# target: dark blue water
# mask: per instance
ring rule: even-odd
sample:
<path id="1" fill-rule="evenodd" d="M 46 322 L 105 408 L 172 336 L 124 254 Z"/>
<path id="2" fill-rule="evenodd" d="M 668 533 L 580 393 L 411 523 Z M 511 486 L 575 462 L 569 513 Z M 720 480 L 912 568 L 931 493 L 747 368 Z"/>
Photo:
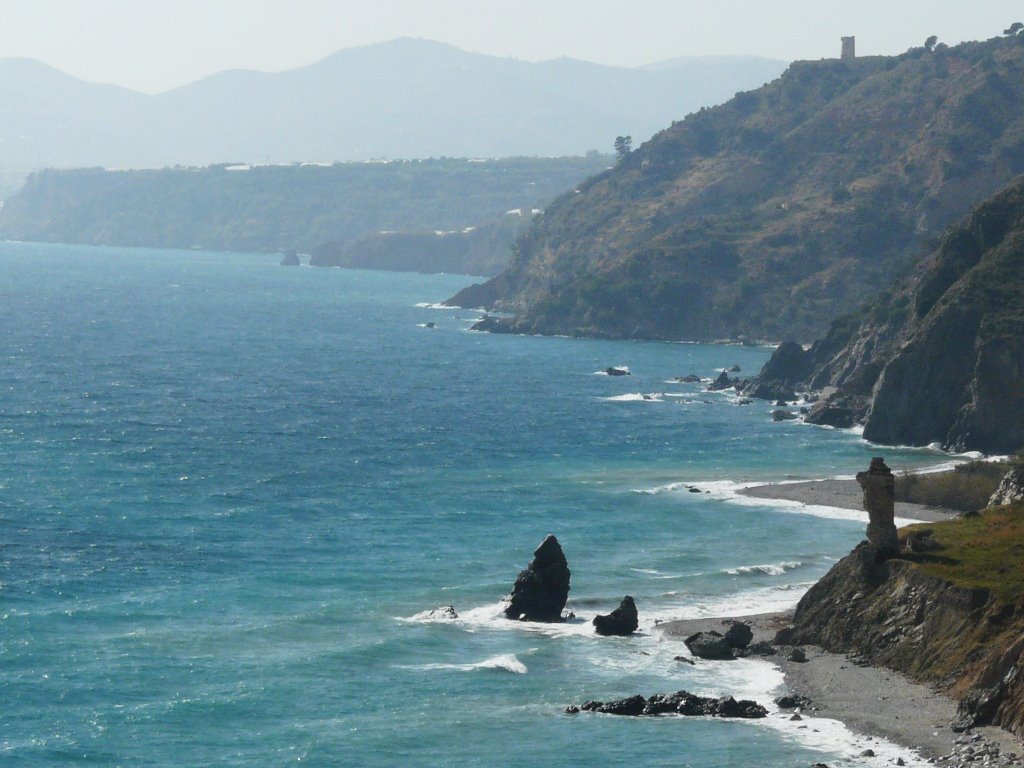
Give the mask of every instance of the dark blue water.
<path id="1" fill-rule="evenodd" d="M 754 372 L 771 351 L 736 347 L 490 336 L 465 330 L 475 312 L 426 308 L 470 282 L 469 277 L 280 268 L 269 257 L 3 243 L 0 248 L 0 757 L 3 765 L 279 766 L 608 765 L 790 766 L 838 760 L 853 748 L 849 733 L 828 724 L 801 730 L 777 717 L 756 723 L 673 719 L 643 721 L 561 714 L 570 702 L 679 689 L 754 696 L 766 702 L 781 690 L 781 676 L 766 662 L 682 665 L 672 659 L 685 650 L 652 629 L 656 618 L 750 612 L 792 605 L 808 585 L 860 539 L 864 524 L 828 513 L 734 501 L 733 482 L 854 473 L 876 452 L 852 433 L 770 422 L 768 404 L 739 406 L 733 396 L 665 382 L 691 372 L 708 377 L 733 364 Z M 499 601 L 546 533 L 559 535 L 573 571 L 571 605 L 582 620 L 548 630 L 501 621 Z M 585 620 L 613 608 L 624 593 L 636 596 L 644 630 L 632 639 L 599 639 Z M 934 452 L 889 450 L 890 463 L 907 467 L 941 460 Z M 428 622 L 415 614 L 449 603 L 463 616 L 458 622 Z M 629 365 L 629 378 L 593 375 L 608 365 Z M 689 493 L 682 481 L 712 493 Z"/>

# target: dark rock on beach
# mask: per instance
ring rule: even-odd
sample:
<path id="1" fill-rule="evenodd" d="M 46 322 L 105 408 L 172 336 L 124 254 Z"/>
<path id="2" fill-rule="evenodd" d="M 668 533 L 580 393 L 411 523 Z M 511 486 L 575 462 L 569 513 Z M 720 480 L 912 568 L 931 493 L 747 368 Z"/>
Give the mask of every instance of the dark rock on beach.
<path id="1" fill-rule="evenodd" d="M 562 611 L 566 603 L 570 587 L 570 572 L 562 548 L 554 535 L 548 535 L 534 553 L 534 557 L 526 569 L 520 572 L 514 584 L 509 603 L 505 610 L 506 618 L 522 620 L 546 622 L 559 622 L 563 620 Z"/>
<path id="2" fill-rule="evenodd" d="M 638 612 L 634 600 L 631 596 L 625 596 L 618 607 L 607 615 L 598 615 L 592 620 L 597 634 L 605 636 L 626 636 L 636 631 L 638 627 Z"/>
<path id="3" fill-rule="evenodd" d="M 741 621 L 735 621 L 730 625 L 723 637 L 732 649 L 744 649 L 748 647 L 753 638 L 753 631 L 748 623 Z"/>
<path id="4" fill-rule="evenodd" d="M 775 699 L 775 703 L 782 709 L 794 709 L 799 708 L 804 709 L 810 706 L 811 702 L 807 697 L 800 695 L 786 695 Z"/>
<path id="5" fill-rule="evenodd" d="M 733 658 L 733 649 L 726 638 L 721 634 L 715 631 L 699 632 L 685 639 L 684 643 L 693 655 L 701 658 L 713 660 L 727 660 Z"/>

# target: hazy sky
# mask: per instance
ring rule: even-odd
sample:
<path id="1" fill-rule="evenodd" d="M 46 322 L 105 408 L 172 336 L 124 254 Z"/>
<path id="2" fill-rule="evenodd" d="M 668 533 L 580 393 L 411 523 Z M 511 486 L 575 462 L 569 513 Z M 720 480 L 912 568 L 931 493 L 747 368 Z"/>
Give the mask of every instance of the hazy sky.
<path id="1" fill-rule="evenodd" d="M 840 35 L 856 35 L 859 54 L 898 53 L 934 34 L 947 43 L 991 37 L 1024 15 L 1021 0 L 719 0 L 423 0 L 29 0 L 0 0 L 0 55 L 33 57 L 83 79 L 114 83 L 154 93 L 224 69 L 240 67 L 274 71 L 302 66 L 340 49 L 408 36 L 444 41 L 469 50 L 532 61 L 567 56 L 608 64 L 631 66 L 683 55 L 752 54 L 788 60 L 837 56 Z"/>

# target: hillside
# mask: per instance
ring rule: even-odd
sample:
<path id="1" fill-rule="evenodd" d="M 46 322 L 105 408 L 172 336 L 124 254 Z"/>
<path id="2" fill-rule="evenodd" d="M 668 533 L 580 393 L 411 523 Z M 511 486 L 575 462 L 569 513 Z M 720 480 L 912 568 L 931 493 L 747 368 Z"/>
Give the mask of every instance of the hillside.
<path id="1" fill-rule="evenodd" d="M 500 218 L 509 210 L 543 205 L 565 189 L 606 168 L 611 158 L 594 153 L 585 157 L 549 158 L 516 158 L 488 161 L 446 159 L 396 162 L 252 167 L 121 171 L 90 169 L 33 173 L 22 190 L 0 209 L 0 237 L 14 240 L 129 246 L 188 248 L 195 245 L 214 250 L 267 251 L 292 248 L 314 252 L 329 242 L 342 249 L 359 237 L 382 231 L 458 231 Z M 501 244 L 500 258 L 507 258 L 507 240 Z"/>
<path id="2" fill-rule="evenodd" d="M 1024 177 L 976 208 L 964 221 L 945 232 L 936 250 L 913 271 L 860 312 L 840 319 L 807 353 L 799 354 L 789 344 L 789 365 L 780 367 L 776 355 L 756 383 L 778 383 L 836 389 L 810 412 L 808 421 L 843 426 L 863 422 L 865 438 L 879 443 L 921 445 L 937 442 L 950 449 L 1010 453 L 1024 446 L 1024 181 Z"/>
<path id="3" fill-rule="evenodd" d="M 498 220 L 456 231 L 378 232 L 365 235 L 348 244 L 336 242 L 322 244 L 312 251 L 311 265 L 428 273 L 455 273 L 483 276 L 493 276 L 505 268 L 513 242 L 528 226 L 532 217 L 529 211 L 525 214 L 515 209 Z"/>
<path id="4" fill-rule="evenodd" d="M 469 288 L 450 300 L 454 304 L 503 310 L 516 316 L 503 329 L 518 332 L 663 339 L 792 338 L 808 342 L 824 333 L 830 321 L 882 290 L 893 275 L 908 267 L 943 229 L 1024 170 L 1024 36 L 928 50 L 920 47 L 900 56 L 795 63 L 776 81 L 673 124 L 629 155 L 614 168 L 560 197 L 517 244 L 509 270 L 483 285 Z"/>
<path id="5" fill-rule="evenodd" d="M 781 73 L 785 62 L 741 57 L 696 58 L 673 61 L 655 69 L 609 67 L 566 59 L 535 63 L 472 53 L 427 40 L 403 39 L 343 50 L 310 65 L 284 72 L 226 71 L 155 96 L 81 81 L 30 59 L 0 59 L 0 169 L 25 171 L 47 167 L 161 167 L 167 165 L 205 165 L 223 162 L 273 163 L 369 160 L 375 158 L 553 156 L 609 149 L 615 136 L 626 133 L 644 139 L 679 115 L 730 98 L 736 91 L 758 86 Z"/>

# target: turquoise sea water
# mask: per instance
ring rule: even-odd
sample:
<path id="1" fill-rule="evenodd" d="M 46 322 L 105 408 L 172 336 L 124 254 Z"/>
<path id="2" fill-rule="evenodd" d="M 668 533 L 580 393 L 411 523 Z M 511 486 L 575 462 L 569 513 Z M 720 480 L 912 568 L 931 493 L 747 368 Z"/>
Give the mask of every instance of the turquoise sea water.
<path id="1" fill-rule="evenodd" d="M 771 351 L 741 347 L 490 336 L 466 331 L 474 312 L 418 306 L 443 300 L 471 278 L 277 267 L 273 257 L 2 243 L 0 260 L 0 765 L 281 766 L 517 766 L 521 765 L 780 766 L 839 763 L 856 745 L 849 733 L 826 722 L 802 729 L 779 716 L 756 722 L 562 715 L 567 703 L 679 689 L 770 699 L 782 691 L 780 674 L 767 662 L 679 664 L 684 648 L 653 630 L 655 619 L 749 612 L 787 606 L 860 538 L 864 524 L 839 514 L 734 499 L 734 482 L 850 474 L 879 452 L 851 433 L 769 421 L 770 404 L 737 405 L 734 396 L 666 382 L 691 371 L 709 378 L 733 363 L 754 372 Z M 580 621 L 546 629 L 501 620 L 499 602 L 546 533 L 559 536 L 573 572 L 570 602 Z M 601 639 L 590 633 L 588 618 L 614 608 L 625 593 L 637 598 L 643 629 L 634 639 Z M 931 450 L 884 450 L 891 465 L 918 466 L 945 460 Z M 416 615 L 444 603 L 456 606 L 462 620 L 434 623 Z M 594 375 L 608 365 L 629 365 L 629 378 Z"/>

